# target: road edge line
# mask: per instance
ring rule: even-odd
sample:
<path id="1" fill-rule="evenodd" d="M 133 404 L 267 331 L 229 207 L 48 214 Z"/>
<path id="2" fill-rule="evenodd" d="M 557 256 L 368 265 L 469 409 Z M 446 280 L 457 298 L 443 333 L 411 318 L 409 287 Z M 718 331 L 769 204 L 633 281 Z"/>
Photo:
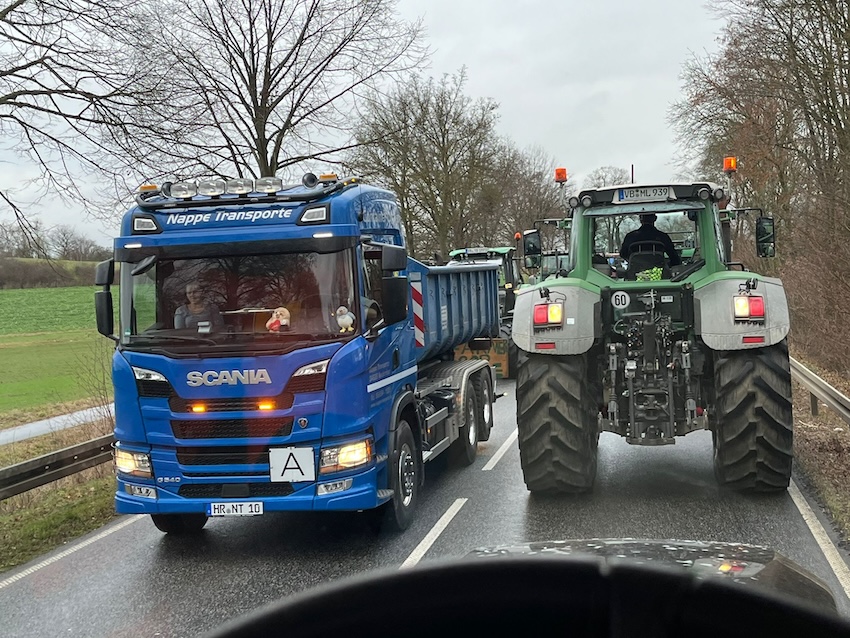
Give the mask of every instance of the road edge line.
<path id="1" fill-rule="evenodd" d="M 400 569 L 410 568 L 414 566 L 420 561 L 446 528 L 454 517 L 468 500 L 467 498 L 457 498 L 441 517 L 400 566 Z"/>
<path id="2" fill-rule="evenodd" d="M 131 515 L 131 517 L 90 538 L 64 550 L 63 551 L 28 568 L 0 581 L 0 590 L 70 555 L 94 543 L 131 524 L 144 517 L 144 515 Z"/>
<path id="3" fill-rule="evenodd" d="M 492 470 L 495 466 L 507 452 L 511 448 L 514 441 L 518 436 L 518 430 L 516 427 L 498 450 L 485 465 L 482 469 L 482 471 L 487 471 Z"/>
<path id="4" fill-rule="evenodd" d="M 794 503 L 816 541 L 848 599 L 850 599 L 850 569 L 826 531 L 809 505 L 796 483 L 792 480 L 789 486 L 789 493 Z"/>

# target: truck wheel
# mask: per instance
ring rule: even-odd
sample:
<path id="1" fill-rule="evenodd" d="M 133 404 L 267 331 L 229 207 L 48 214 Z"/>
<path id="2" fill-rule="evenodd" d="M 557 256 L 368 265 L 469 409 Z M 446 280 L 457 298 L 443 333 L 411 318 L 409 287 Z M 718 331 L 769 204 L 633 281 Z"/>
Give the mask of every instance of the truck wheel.
<path id="1" fill-rule="evenodd" d="M 453 452 L 453 457 L 460 466 L 470 466 L 475 460 L 477 455 L 478 439 L 478 424 L 480 411 L 477 392 L 475 386 L 475 380 L 471 379 L 466 388 L 463 413 L 464 423 L 459 430 L 459 438 L 452 444 Z"/>
<path id="2" fill-rule="evenodd" d="M 380 532 L 386 524 L 392 531 L 405 531 L 413 521 L 418 501 L 420 463 L 417 458 L 413 435 L 407 420 L 401 419 L 398 424 L 396 447 L 392 455 L 390 466 L 390 486 L 393 492 L 392 499 L 382 507 L 366 511 L 367 521 L 373 531 Z"/>
<path id="3" fill-rule="evenodd" d="M 780 344 L 755 350 L 716 352 L 714 364 L 714 377 L 716 400 L 714 424 L 714 462 L 715 474 L 720 485 L 747 492 L 765 492 L 786 490 L 790 482 L 793 456 L 793 419 L 791 399 L 791 376 L 787 341 L 783 340 Z"/>
<path id="4" fill-rule="evenodd" d="M 477 424 L 479 441 L 487 441 L 490 437 L 491 430 L 493 425 L 493 389 L 491 377 L 489 371 L 485 369 L 476 374 L 475 383 L 478 405 L 478 413 Z"/>
<path id="5" fill-rule="evenodd" d="M 594 483 L 597 466 L 598 422 L 598 408 L 591 393 L 586 355 L 559 356 L 527 354 L 521 358 L 517 379 L 517 417 L 520 460 L 527 489 L 532 492 L 564 492 L 573 493 L 589 491 Z"/>
<path id="6" fill-rule="evenodd" d="M 152 514 L 151 517 L 154 524 L 159 530 L 167 534 L 180 535 L 187 535 L 199 533 L 207 522 L 208 518 L 205 514 L 191 513 L 193 514 Z"/>

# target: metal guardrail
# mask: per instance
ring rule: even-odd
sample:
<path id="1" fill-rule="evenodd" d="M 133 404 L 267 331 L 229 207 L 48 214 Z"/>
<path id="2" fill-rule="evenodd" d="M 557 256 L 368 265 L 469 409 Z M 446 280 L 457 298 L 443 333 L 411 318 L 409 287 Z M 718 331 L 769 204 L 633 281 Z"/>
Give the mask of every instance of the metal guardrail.
<path id="1" fill-rule="evenodd" d="M 838 414 L 846 423 L 850 423 L 850 399 L 799 362 L 793 358 L 790 359 L 792 376 L 809 391 L 811 400 L 811 413 L 816 416 L 818 412 L 818 401 L 821 401 Z"/>
<path id="2" fill-rule="evenodd" d="M 95 439 L 4 468 L 0 469 L 0 500 L 5 499 L 97 465 L 110 461 L 112 456 L 113 433 Z"/>

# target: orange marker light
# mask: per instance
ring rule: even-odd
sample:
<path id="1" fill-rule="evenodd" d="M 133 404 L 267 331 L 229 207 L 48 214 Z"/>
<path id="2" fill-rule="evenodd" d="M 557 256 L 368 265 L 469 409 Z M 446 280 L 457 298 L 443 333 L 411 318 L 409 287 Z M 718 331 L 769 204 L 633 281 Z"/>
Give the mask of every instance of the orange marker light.
<path id="1" fill-rule="evenodd" d="M 192 412 L 197 413 L 201 413 L 206 412 L 206 408 L 204 404 L 195 404 L 191 406 L 191 408 Z"/>
<path id="2" fill-rule="evenodd" d="M 516 232 L 514 236 L 514 238 L 517 242 L 518 241 L 522 238 L 522 234 L 520 232 Z"/>
<path id="3" fill-rule="evenodd" d="M 144 184 L 139 187 L 139 191 L 142 192 L 149 192 L 153 191 L 158 190 L 158 186 L 154 184 Z"/>
<path id="4" fill-rule="evenodd" d="M 566 182 L 568 178 L 567 169 L 565 168 L 555 168 L 555 183 L 562 183 Z"/>
<path id="5" fill-rule="evenodd" d="M 723 171 L 727 173 L 732 173 L 737 171 L 737 157 L 733 156 L 729 156 L 723 158 Z"/>
<path id="6" fill-rule="evenodd" d="M 264 411 L 273 410 L 275 406 L 275 404 L 274 403 L 269 401 L 270 402 L 262 402 L 258 404 L 258 409 L 261 410 L 266 410 Z"/>

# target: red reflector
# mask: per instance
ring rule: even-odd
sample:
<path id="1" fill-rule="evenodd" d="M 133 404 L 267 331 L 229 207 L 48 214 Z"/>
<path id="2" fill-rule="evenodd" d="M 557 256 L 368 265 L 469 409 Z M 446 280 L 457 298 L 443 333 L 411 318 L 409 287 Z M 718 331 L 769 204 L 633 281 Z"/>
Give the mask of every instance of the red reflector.
<path id="1" fill-rule="evenodd" d="M 538 349 L 546 349 L 548 350 L 555 349 L 555 343 L 553 342 L 539 342 L 535 344 L 535 348 Z"/>
<path id="2" fill-rule="evenodd" d="M 548 322 L 548 304 L 538 304 L 534 306 L 534 310 L 533 321 L 535 325 L 546 325 Z"/>
<path id="3" fill-rule="evenodd" d="M 763 343 L 765 342 L 765 336 L 744 336 L 741 341 L 746 344 Z"/>
<path id="4" fill-rule="evenodd" d="M 764 301 L 763 297 L 757 296 L 749 296 L 749 310 L 751 318 L 763 318 L 765 314 L 764 309 Z"/>
<path id="5" fill-rule="evenodd" d="M 696 415 L 699 416 L 703 416 L 704 412 L 704 408 L 700 406 L 697 406 L 696 409 Z"/>

